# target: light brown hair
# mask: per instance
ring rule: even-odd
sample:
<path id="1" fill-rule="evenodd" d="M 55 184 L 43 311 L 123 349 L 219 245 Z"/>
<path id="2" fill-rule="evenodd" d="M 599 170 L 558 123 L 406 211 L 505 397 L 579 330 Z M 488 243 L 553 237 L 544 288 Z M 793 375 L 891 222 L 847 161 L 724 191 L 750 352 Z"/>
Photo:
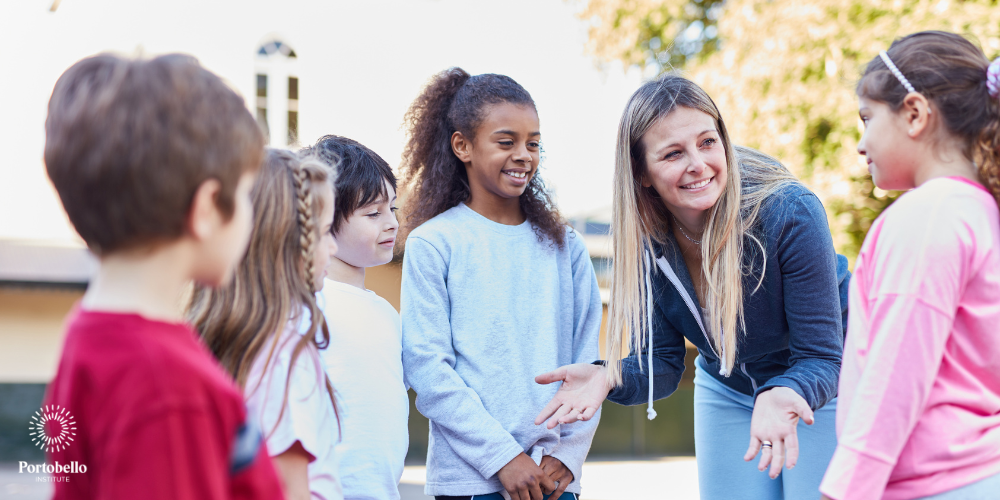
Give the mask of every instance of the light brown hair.
<path id="1" fill-rule="evenodd" d="M 330 167 L 313 158 L 301 159 L 290 151 L 269 149 L 251 196 L 254 210 L 254 224 L 247 252 L 238 267 L 231 283 L 222 288 L 196 287 L 188 311 L 188 317 L 209 348 L 245 393 L 253 389 L 246 387 L 249 372 L 258 356 L 265 356 L 265 372 L 272 361 L 281 334 L 288 324 L 298 324 L 303 319 L 309 319 L 308 327 L 293 349 L 289 371 L 303 349 L 310 345 L 323 350 L 329 343 L 329 331 L 322 311 L 316 301 L 313 276 L 313 253 L 320 236 L 317 222 L 323 209 L 322 189 L 332 190 L 334 175 Z M 332 401 L 334 393 L 328 378 L 324 376 Z M 283 401 L 287 403 L 288 383 Z"/>
<path id="2" fill-rule="evenodd" d="M 643 85 L 631 96 L 620 121 L 616 151 L 612 224 L 613 254 L 613 270 L 606 342 L 609 381 L 616 386 L 621 383 L 620 360 L 624 340 L 638 353 L 646 337 L 646 287 L 643 277 L 654 270 L 647 264 L 643 254 L 653 241 L 665 241 L 672 224 L 669 212 L 653 187 L 643 187 L 641 183 L 647 169 L 642 139 L 652 126 L 679 107 L 685 107 L 706 113 L 715 120 L 727 163 L 727 184 L 719 199 L 710 210 L 701 244 L 702 270 L 708 285 L 705 308 L 708 312 L 705 326 L 712 345 L 718 352 L 725 376 L 731 374 L 737 355 L 738 335 L 744 331 L 744 277 L 754 278 L 744 264 L 744 239 L 756 244 L 766 264 L 766 249 L 754 234 L 760 208 L 769 197 L 781 189 L 798 181 L 780 162 L 753 149 L 733 145 L 719 110 L 708 94 L 695 83 L 676 75 L 667 74 Z M 764 275 L 761 270 L 757 283 L 758 288 Z"/>
<path id="3" fill-rule="evenodd" d="M 58 79 L 49 102 L 44 155 L 47 171 L 76 230 L 96 255 L 179 238 L 184 233 L 187 215 L 196 190 L 207 179 L 216 179 L 222 185 L 215 203 L 227 218 L 233 214 L 235 190 L 241 174 L 258 170 L 264 151 L 264 137 L 241 97 L 214 74 L 201 67 L 193 57 L 174 54 L 148 60 L 128 59 L 106 53 L 78 61 Z"/>
<path id="4" fill-rule="evenodd" d="M 977 165 L 980 179 L 1000 204 L 1000 100 L 990 96 L 987 86 L 987 69 L 990 62 L 978 46 L 958 34 L 939 31 L 925 31 L 912 34 L 895 40 L 887 51 L 889 57 L 917 92 L 933 103 L 948 131 L 964 141 L 963 155 Z M 880 58 L 876 56 L 869 62 L 857 87 L 857 95 L 885 103 L 893 110 L 899 110 L 908 92 Z"/>

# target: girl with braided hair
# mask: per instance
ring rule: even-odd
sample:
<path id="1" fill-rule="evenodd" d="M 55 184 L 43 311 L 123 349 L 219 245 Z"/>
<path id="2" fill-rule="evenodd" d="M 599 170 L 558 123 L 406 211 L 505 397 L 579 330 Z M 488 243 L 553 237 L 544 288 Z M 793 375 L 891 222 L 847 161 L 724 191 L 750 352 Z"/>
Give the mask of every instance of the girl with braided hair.
<path id="1" fill-rule="evenodd" d="M 261 425 L 268 450 L 283 481 L 286 499 L 322 498 L 327 500 L 343 498 L 337 474 L 338 465 L 333 452 L 339 433 L 339 420 L 333 391 L 318 352 L 328 346 L 330 335 L 315 295 L 323 286 L 326 268 L 337 249 L 331 231 L 334 212 L 333 169 L 315 158 L 301 158 L 289 151 L 269 149 L 252 194 L 254 224 L 248 249 L 229 285 L 219 288 L 196 287 L 187 315 L 207 345 L 243 391 L 251 417 Z"/>
<path id="2" fill-rule="evenodd" d="M 531 420 L 556 390 L 532 383 L 535 375 L 563 364 L 596 360 L 602 305 L 594 270 L 583 239 L 561 220 L 538 175 L 541 135 L 535 103 L 525 89 L 507 76 L 492 74 L 472 76 L 457 67 L 436 75 L 405 115 L 410 137 L 403 155 L 404 218 L 400 229 L 405 240 L 401 301 L 404 374 L 417 394 L 416 408 L 430 420 L 426 493 L 441 498 L 500 499 L 504 490 L 514 500 L 571 499 L 580 493 L 581 470 L 597 425 L 597 419 L 545 429 L 535 427 Z"/>
<path id="3" fill-rule="evenodd" d="M 857 87 L 860 116 L 866 126 L 857 151 L 866 157 L 875 185 L 886 190 L 908 190 L 874 221 L 862 246 L 849 292 L 850 309 L 839 388 L 837 415 L 838 445 L 820 488 L 828 499 L 914 499 L 957 500 L 996 499 L 1000 492 L 1000 209 L 1000 58 L 991 64 L 981 49 L 960 35 L 930 30 L 903 37 L 869 62 Z"/>

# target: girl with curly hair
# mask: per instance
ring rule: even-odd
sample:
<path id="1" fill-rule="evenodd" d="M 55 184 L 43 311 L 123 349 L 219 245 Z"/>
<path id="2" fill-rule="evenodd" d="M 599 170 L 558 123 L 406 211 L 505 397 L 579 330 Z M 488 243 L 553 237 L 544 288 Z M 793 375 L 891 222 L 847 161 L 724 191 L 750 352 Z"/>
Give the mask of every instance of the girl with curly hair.
<path id="1" fill-rule="evenodd" d="M 436 75 L 405 116 L 410 138 L 403 155 L 404 217 L 400 235 L 404 245 L 401 309 L 404 371 L 417 396 L 416 408 L 430 420 L 426 494 L 444 497 L 500 498 L 502 489 L 516 500 L 571 499 L 580 492 L 581 466 L 588 452 L 598 419 L 543 429 L 533 426 L 532 420 L 556 390 L 533 383 L 532 376 L 565 364 L 597 359 L 602 306 L 594 270 L 582 238 L 563 222 L 538 175 L 541 136 L 535 103 L 525 89 L 507 76 L 492 74 L 472 76 L 457 67 Z"/>

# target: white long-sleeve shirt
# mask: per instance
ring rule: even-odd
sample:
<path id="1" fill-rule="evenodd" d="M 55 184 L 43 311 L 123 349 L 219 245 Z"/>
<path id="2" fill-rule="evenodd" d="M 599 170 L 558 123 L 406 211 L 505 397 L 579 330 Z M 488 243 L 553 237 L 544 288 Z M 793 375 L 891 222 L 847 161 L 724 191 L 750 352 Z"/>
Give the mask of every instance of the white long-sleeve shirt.
<path id="1" fill-rule="evenodd" d="M 327 279 L 320 300 L 330 333 L 330 346 L 321 352 L 327 372 L 335 391 L 343 435 L 335 450 L 340 462 L 340 476 L 345 500 L 399 500 L 398 488 L 408 447 L 408 426 L 409 401 L 402 372 L 400 319 L 395 309 L 386 301 L 373 292 Z"/>

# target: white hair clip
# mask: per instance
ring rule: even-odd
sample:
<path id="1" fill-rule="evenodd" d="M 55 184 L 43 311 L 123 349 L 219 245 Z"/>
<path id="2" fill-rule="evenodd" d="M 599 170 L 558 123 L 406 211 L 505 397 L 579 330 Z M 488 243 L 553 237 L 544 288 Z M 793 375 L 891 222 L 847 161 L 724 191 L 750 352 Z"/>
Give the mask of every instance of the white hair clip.
<path id="1" fill-rule="evenodd" d="M 913 93 L 917 92 L 914 88 L 888 56 L 887 52 L 883 50 L 879 54 L 884 63 L 897 78 L 908 92 Z"/>
<path id="2" fill-rule="evenodd" d="M 999 57 L 989 64 L 987 71 L 987 80 L 986 82 L 989 94 L 992 98 L 997 99 L 1000 94 L 1000 57 Z"/>

